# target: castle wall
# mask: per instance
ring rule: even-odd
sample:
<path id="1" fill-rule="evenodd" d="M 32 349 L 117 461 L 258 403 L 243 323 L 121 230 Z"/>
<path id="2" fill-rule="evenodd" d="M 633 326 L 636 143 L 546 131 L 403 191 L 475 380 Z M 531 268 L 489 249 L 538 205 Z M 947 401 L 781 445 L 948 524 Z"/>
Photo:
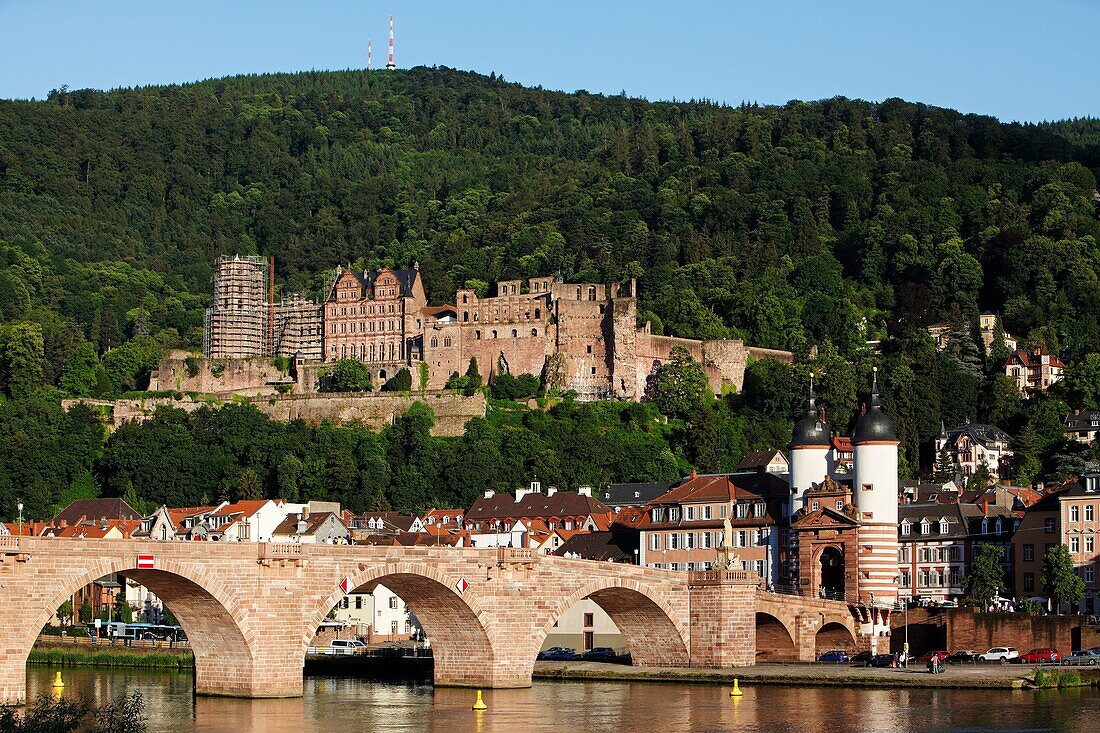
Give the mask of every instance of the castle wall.
<path id="1" fill-rule="evenodd" d="M 289 383 L 294 381 L 289 373 L 278 369 L 272 360 L 260 358 L 228 359 L 215 359 L 201 358 L 181 350 L 174 350 L 158 363 L 158 368 L 150 377 L 149 391 L 168 391 L 195 392 L 207 394 L 255 396 L 277 394 L 275 383 Z M 197 373 L 192 377 L 187 362 L 190 357 L 196 360 Z M 215 369 L 221 372 L 215 377 Z"/>

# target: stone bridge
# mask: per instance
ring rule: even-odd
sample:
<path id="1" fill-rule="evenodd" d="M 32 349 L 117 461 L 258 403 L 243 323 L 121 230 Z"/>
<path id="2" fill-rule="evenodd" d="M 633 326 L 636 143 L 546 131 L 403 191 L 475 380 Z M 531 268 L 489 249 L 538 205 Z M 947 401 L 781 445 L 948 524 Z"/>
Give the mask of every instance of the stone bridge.
<path id="1" fill-rule="evenodd" d="M 189 637 L 195 655 L 195 693 L 249 697 L 284 697 L 301 695 L 304 655 L 317 627 L 345 594 L 339 586 L 347 578 L 349 590 L 384 584 L 403 598 L 433 643 L 435 683 L 439 685 L 490 687 L 529 686 L 536 655 L 558 618 L 578 601 L 589 597 L 609 613 L 638 666 L 723 667 L 750 665 L 758 658 L 810 659 L 821 647 L 860 647 L 858 612 L 843 603 L 758 592 L 755 576 L 743 571 L 681 572 L 540 555 L 530 550 L 145 541 L 0 537 L 0 703 L 24 700 L 27 656 L 43 626 L 76 590 L 104 576 L 117 572 L 149 588 L 169 606 Z M 138 555 L 147 557 L 138 570 Z"/>

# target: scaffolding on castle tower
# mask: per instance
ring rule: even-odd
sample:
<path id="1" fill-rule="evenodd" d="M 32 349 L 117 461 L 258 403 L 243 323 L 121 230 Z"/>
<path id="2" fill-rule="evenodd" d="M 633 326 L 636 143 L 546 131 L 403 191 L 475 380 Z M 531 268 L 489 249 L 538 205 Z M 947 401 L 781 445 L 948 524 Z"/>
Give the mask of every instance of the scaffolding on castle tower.
<path id="1" fill-rule="evenodd" d="M 269 259 L 257 256 L 223 255 L 216 260 L 212 287 L 213 303 L 204 313 L 204 354 L 210 358 L 236 358 L 267 355 L 269 346 L 268 324 L 270 307 L 269 298 Z"/>

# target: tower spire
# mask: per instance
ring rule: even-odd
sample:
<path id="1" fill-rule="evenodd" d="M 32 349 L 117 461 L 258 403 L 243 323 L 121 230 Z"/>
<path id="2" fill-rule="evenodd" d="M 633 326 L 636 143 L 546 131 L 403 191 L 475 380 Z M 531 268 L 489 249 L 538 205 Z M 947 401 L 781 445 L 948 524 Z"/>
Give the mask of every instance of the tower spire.
<path id="1" fill-rule="evenodd" d="M 813 383 L 814 377 L 812 370 L 809 374 L 809 384 L 808 407 L 808 412 L 815 412 L 816 406 Z"/>
<path id="2" fill-rule="evenodd" d="M 390 23 L 389 31 L 388 52 L 388 60 L 386 66 L 387 70 L 393 70 L 396 68 L 394 58 L 394 16 L 391 14 L 389 19 Z"/>
<path id="3" fill-rule="evenodd" d="M 877 367 L 873 367 L 873 381 L 871 393 L 871 407 L 880 407 L 879 393 L 877 381 L 877 374 L 878 370 Z"/>

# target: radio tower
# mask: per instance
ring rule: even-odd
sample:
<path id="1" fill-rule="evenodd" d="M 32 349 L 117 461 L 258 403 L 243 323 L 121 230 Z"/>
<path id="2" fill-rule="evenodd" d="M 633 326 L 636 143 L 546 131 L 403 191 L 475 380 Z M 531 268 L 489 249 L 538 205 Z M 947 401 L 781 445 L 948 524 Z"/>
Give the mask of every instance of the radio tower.
<path id="1" fill-rule="evenodd" d="M 388 60 L 386 66 L 387 70 L 393 70 L 396 68 L 394 60 L 394 18 L 392 14 L 390 16 L 389 40 L 388 53 Z"/>
<path id="2" fill-rule="evenodd" d="M 372 41 L 368 38 L 368 50 L 367 69 L 368 71 L 372 70 Z"/>

